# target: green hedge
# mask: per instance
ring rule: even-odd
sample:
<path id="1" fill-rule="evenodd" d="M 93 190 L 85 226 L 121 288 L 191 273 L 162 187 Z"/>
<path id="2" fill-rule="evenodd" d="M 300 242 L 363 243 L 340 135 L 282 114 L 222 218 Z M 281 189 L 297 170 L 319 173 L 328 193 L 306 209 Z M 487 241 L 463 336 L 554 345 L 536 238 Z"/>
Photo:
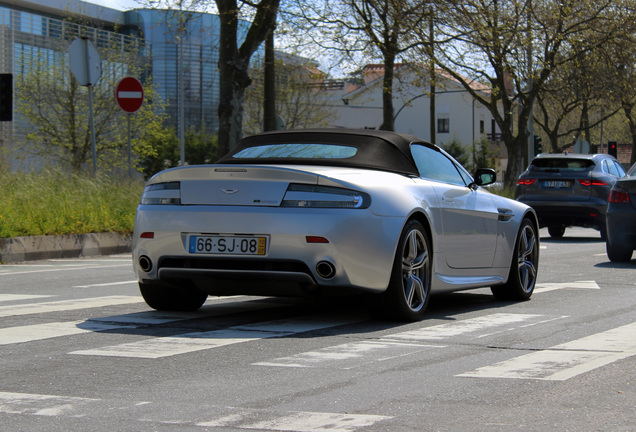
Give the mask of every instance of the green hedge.
<path id="1" fill-rule="evenodd" d="M 64 234 L 80 234 L 96 232 L 109 232 L 132 233 L 135 213 L 143 187 L 143 182 L 111 177 L 82 177 L 57 171 L 47 170 L 34 174 L 0 172 L 0 238 L 10 238 L 20 236 L 55 235 Z"/>

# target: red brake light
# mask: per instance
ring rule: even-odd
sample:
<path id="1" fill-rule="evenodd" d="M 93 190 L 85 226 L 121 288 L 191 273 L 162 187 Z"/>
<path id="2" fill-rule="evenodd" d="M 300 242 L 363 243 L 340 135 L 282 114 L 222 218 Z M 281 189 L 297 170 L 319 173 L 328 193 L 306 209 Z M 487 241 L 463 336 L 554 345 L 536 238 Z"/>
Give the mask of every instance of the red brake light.
<path id="1" fill-rule="evenodd" d="M 140 238 L 150 239 L 154 239 L 154 232 L 144 232 L 140 234 Z"/>
<path id="2" fill-rule="evenodd" d="M 306 239 L 307 243 L 329 243 L 329 242 L 326 238 L 318 236 L 306 236 Z"/>
<path id="3" fill-rule="evenodd" d="M 630 201 L 630 196 L 628 192 L 624 190 L 617 188 L 615 188 L 610 191 L 608 198 L 608 202 L 615 203 L 629 203 Z"/>
<path id="4" fill-rule="evenodd" d="M 608 184 L 600 180 L 594 180 L 584 179 L 580 179 L 579 182 L 581 185 L 586 186 L 608 186 Z"/>
<path id="5" fill-rule="evenodd" d="M 536 182 L 536 179 L 526 178 L 528 179 L 519 179 L 518 181 L 518 185 L 522 185 L 527 186 L 531 185 Z"/>

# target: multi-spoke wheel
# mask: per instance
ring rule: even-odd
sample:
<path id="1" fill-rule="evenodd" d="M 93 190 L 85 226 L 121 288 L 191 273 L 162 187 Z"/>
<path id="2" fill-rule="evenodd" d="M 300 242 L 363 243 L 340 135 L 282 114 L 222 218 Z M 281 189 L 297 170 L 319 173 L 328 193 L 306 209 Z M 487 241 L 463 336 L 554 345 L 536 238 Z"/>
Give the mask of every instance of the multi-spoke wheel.
<path id="1" fill-rule="evenodd" d="M 508 280 L 504 285 L 491 287 L 492 292 L 498 299 L 513 300 L 528 300 L 531 296 L 534 290 L 536 282 L 539 257 L 539 246 L 536 228 L 528 219 L 524 219 L 520 227 L 517 237 L 511 266 L 509 274 Z"/>
<path id="2" fill-rule="evenodd" d="M 147 304 L 154 309 L 168 311 L 194 311 L 199 309 L 207 299 L 207 294 L 193 287 L 185 285 L 181 287 L 175 287 L 156 284 L 142 283 L 140 281 L 139 286 L 142 296 Z"/>
<path id="3" fill-rule="evenodd" d="M 401 320 L 414 321 L 421 319 L 429 299 L 431 282 L 432 264 L 432 252 L 427 233 L 422 224 L 412 219 L 406 224 L 399 241 L 389 286 L 385 294 L 392 316 Z"/>

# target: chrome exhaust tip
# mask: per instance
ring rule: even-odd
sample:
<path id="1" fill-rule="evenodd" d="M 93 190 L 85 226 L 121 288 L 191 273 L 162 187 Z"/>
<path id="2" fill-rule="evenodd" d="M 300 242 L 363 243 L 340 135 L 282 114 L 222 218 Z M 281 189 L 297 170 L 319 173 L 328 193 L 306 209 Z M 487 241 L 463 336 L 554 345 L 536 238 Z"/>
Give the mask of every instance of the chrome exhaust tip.
<path id="1" fill-rule="evenodd" d="M 330 279 L 334 277 L 336 272 L 334 264 L 328 261 L 319 261 L 316 266 L 316 271 L 319 276 L 324 279 Z"/>
<path id="2" fill-rule="evenodd" d="M 139 257 L 139 261 L 138 261 L 140 269 L 145 272 L 150 272 L 152 269 L 152 263 L 149 257 L 143 255 Z"/>

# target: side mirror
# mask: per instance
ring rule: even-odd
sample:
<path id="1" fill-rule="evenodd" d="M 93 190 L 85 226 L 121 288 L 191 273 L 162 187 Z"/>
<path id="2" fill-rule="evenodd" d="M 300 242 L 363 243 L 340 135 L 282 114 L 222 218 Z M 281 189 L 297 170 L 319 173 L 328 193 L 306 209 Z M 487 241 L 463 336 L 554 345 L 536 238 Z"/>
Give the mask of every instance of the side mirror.
<path id="1" fill-rule="evenodd" d="M 474 185 L 479 186 L 486 186 L 495 183 L 497 179 L 496 172 L 494 169 L 488 168 L 478 168 L 474 176 Z"/>

